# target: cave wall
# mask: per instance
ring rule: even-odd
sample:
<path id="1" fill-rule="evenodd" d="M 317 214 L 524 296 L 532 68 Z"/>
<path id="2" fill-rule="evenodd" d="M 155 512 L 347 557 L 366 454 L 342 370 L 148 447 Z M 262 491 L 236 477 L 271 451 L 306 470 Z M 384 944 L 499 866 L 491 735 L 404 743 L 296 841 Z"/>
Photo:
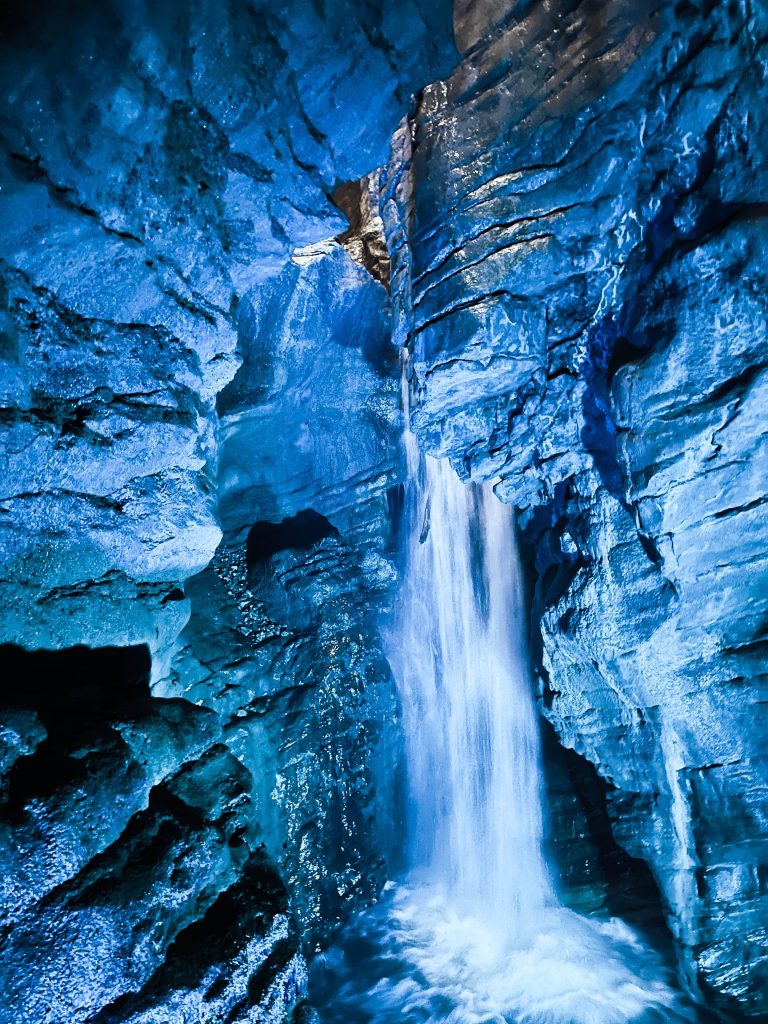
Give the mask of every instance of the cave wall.
<path id="1" fill-rule="evenodd" d="M 449 458 L 461 476 L 495 480 L 498 496 L 516 505 L 535 574 L 533 646 L 539 669 L 541 707 L 562 742 L 592 763 L 606 782 L 614 835 L 628 853 L 649 863 L 661 891 L 688 985 L 725 1012 L 733 1008 L 760 1019 L 768 1008 L 765 694 L 768 522 L 765 515 L 767 338 L 766 325 L 766 10 L 756 3 L 490 3 L 458 3 L 454 23 L 463 59 L 450 77 L 422 91 L 416 111 L 400 126 L 379 180 L 381 213 L 391 248 L 395 339 L 412 350 L 413 387 L 420 399 L 412 423 L 427 451 Z"/>
<path id="2" fill-rule="evenodd" d="M 242 367 L 220 397 L 219 509 L 225 538 L 210 567 L 187 585 L 193 612 L 159 692 L 215 707 L 223 719 L 230 746 L 256 779 L 256 816 L 265 845 L 289 885 L 290 902 L 310 949 L 327 941 L 353 907 L 376 897 L 398 848 L 400 831 L 394 818 L 400 745 L 396 691 L 379 634 L 379 619 L 391 601 L 397 582 L 393 522 L 387 494 L 404 472 L 400 452 L 399 363 L 389 341 L 389 301 L 386 289 L 354 261 L 340 243 L 332 241 L 298 250 L 283 271 L 258 291 L 241 317 Z"/>
<path id="3" fill-rule="evenodd" d="M 222 740 L 222 731 L 214 711 L 176 699 L 159 699 L 150 693 L 150 655 L 146 646 L 28 651 L 13 645 L 1 645 L 0 711 L 3 748 L 0 813 L 2 988 L 1 1020 L 57 1023 L 88 1019 L 102 1023 L 241 1019 L 253 1003 L 260 1005 L 264 1019 L 283 1020 L 284 1009 L 303 997 L 305 970 L 298 929 L 288 911 L 285 887 L 257 844 L 249 838 L 253 780 Z"/>
<path id="4" fill-rule="evenodd" d="M 78 3 L 68 6 L 39 2 L 4 7 L 2 81 L 2 415 L 3 421 L 2 636 L 34 646 L 147 642 L 154 654 L 175 636 L 188 609 L 164 600 L 174 586 L 208 565 L 222 536 L 216 508 L 216 394 L 230 382 L 240 362 L 238 332 L 250 296 L 283 268 L 295 249 L 343 234 L 349 223 L 330 197 L 340 182 L 358 178 L 384 160 L 390 136 L 416 88 L 452 67 L 451 14 L 429 0 L 404 0 L 386 7 L 362 2 L 264 4 L 260 3 Z"/>
<path id="5" fill-rule="evenodd" d="M 765 727 L 765 209 L 765 10 L 763 4 L 456 0 L 451 42 L 450 5 L 440 2 L 113 3 L 38 4 L 3 11 L 0 201 L 0 413 L 3 465 L 0 529 L 0 638 L 3 660 L 0 840 L 4 870 L 1 1021 L 30 1022 L 276 1021 L 304 1013 L 305 954 L 326 941 L 353 909 L 374 898 L 398 847 L 398 704 L 376 623 L 396 592 L 397 485 L 402 476 L 397 347 L 410 350 L 420 442 L 516 506 L 533 578 L 532 645 L 551 742 L 569 750 L 554 831 L 576 888 L 651 867 L 689 985 L 724 1013 L 734 1007 L 757 1019 L 766 1012 Z M 251 530 L 269 522 L 282 539 L 268 555 L 248 557 Z M 22 686 L 46 648 L 55 689 Z M 309 541 L 290 525 L 309 511 L 331 525 Z M 572 792 L 576 782 L 586 803 L 575 825 Z"/>
<path id="6" fill-rule="evenodd" d="M 397 828 L 392 824 L 397 705 L 370 608 L 386 602 L 394 583 L 387 490 L 398 471 L 397 365 L 388 341 L 388 292 L 359 265 L 368 225 L 351 213 L 358 187 L 334 200 L 340 184 L 357 180 L 386 159 L 389 138 L 420 85 L 449 71 L 455 60 L 449 9 L 433 0 L 267 4 L 259 2 L 33 3 L 3 5 L 0 38 L 0 441 L 3 467 L 0 504 L 0 673 L 2 915 L 0 919 L 0 1022 L 31 1024 L 281 1021 L 304 1013 L 306 954 L 379 889 Z M 259 521 L 281 522 L 308 508 L 329 519 L 334 529 L 314 544 L 283 547 L 257 567 L 247 565 L 247 533 Z M 138 650 L 141 678 L 128 693 L 119 681 Z M 51 694 L 27 684 L 39 672 L 50 675 Z"/>

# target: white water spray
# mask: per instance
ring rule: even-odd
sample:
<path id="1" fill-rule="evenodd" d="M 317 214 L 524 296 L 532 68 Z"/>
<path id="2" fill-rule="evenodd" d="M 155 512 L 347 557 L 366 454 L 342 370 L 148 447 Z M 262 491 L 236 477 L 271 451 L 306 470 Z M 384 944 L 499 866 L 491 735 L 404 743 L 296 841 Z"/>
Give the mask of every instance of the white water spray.
<path id="1" fill-rule="evenodd" d="M 442 1019 L 463 1023 L 494 1020 L 551 1024 L 624 1024 L 629 1021 L 686 1019 L 656 957 L 622 921 L 590 921 L 565 908 L 558 900 L 544 857 L 543 775 L 537 718 L 528 666 L 522 581 L 512 509 L 498 501 L 489 485 L 463 484 L 447 463 L 423 456 L 408 428 L 405 437 L 410 481 L 406 513 L 410 520 L 403 589 L 388 652 L 402 698 L 408 772 L 410 877 L 392 903 L 396 937 L 418 970 L 451 1008 Z M 403 397 L 408 422 L 408 392 L 404 373 Z"/>

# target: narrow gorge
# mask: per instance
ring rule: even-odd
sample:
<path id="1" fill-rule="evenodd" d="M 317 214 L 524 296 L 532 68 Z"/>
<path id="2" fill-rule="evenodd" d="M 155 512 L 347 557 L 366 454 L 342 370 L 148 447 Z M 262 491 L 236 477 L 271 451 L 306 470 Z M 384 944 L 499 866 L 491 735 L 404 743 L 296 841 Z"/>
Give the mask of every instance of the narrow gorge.
<path id="1" fill-rule="evenodd" d="M 0 143 L 0 659 L 0 1024 L 743 1024 L 768 1020 L 768 414 L 768 8 L 762 0 L 285 0 L 8 1 L 2 6 Z"/>

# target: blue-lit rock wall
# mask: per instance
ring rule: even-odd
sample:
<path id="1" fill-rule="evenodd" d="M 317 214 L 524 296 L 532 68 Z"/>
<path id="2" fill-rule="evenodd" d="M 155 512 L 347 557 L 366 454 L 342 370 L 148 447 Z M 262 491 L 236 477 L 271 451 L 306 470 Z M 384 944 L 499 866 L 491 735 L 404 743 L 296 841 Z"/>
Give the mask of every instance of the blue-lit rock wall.
<path id="1" fill-rule="evenodd" d="M 1 1024 L 107 1024 L 304 1019 L 305 957 L 378 890 L 398 851 L 398 706 L 377 626 L 397 590 L 395 554 L 402 461 L 397 346 L 411 349 L 417 402 L 412 423 L 427 450 L 450 457 L 461 475 L 498 480 L 498 495 L 517 506 L 533 586 L 532 644 L 543 712 L 589 787 L 591 763 L 605 782 L 614 840 L 653 870 L 689 985 L 717 1007 L 759 1017 L 767 1012 L 765 686 L 767 604 L 765 490 L 766 272 L 766 11 L 760 2 L 654 4 L 632 0 L 456 0 L 454 14 L 443 0 L 117 3 L 21 6 L 3 13 L 0 197 L 0 655 L 4 674 L 0 704 Z M 559 843 L 573 825 L 558 796 Z"/>
<path id="2" fill-rule="evenodd" d="M 768 19 L 762 3 L 653 5 L 633 2 L 529 4 L 459 3 L 455 23 L 463 59 L 451 77 L 423 91 L 416 113 L 399 129 L 380 181 L 382 215 L 391 241 L 396 338 L 411 347 L 419 404 L 412 421 L 426 449 L 449 457 L 461 475 L 498 480 L 497 493 L 519 508 L 521 533 L 535 568 L 533 639 L 543 709 L 563 743 L 590 760 L 607 782 L 615 836 L 630 853 L 649 862 L 660 888 L 688 982 L 724 1010 L 735 1006 L 759 1019 L 768 1009 L 768 898 L 765 871 L 768 731 L 765 716 L 768 526 L 766 515 L 768 344 L 766 325 L 766 38 Z"/>
<path id="3" fill-rule="evenodd" d="M 389 344 L 387 290 L 352 259 L 364 244 L 332 196 L 380 164 L 413 92 L 455 64 L 450 11 L 442 2 L 182 2 L 115 2 L 5 4 L 2 13 L 0 160 L 0 488 L 0 867 L 0 1022 L 20 1024 L 283 1021 L 305 1001 L 305 954 L 379 889 L 397 833 L 393 820 L 398 744 L 394 690 L 374 619 L 394 587 L 388 490 L 398 472 L 400 420 L 396 360 Z M 289 535 L 265 558 L 247 538 L 308 510 L 330 525 L 317 544 Z"/>
<path id="4" fill-rule="evenodd" d="M 298 250 L 283 271 L 260 289 L 241 312 L 242 367 L 220 397 L 219 507 L 225 538 L 209 569 L 188 584 L 193 610 L 168 677 L 157 691 L 214 707 L 226 723 L 227 742 L 255 777 L 255 814 L 265 846 L 289 883 L 291 905 L 312 946 L 328 937 L 354 906 L 377 895 L 400 839 L 394 816 L 399 742 L 395 688 L 378 633 L 378 620 L 390 602 L 397 580 L 389 494 L 400 474 L 399 363 L 389 341 L 389 303 L 386 289 L 353 260 L 339 243 L 332 241 Z"/>
<path id="5" fill-rule="evenodd" d="M 3 635 L 41 646 L 79 642 L 148 642 L 155 652 L 178 630 L 179 611 L 162 602 L 168 588 L 208 564 L 222 536 L 216 512 L 216 395 L 232 378 L 239 364 L 238 329 L 246 300 L 283 267 L 295 248 L 340 235 L 348 222 L 329 197 L 339 183 L 361 176 L 386 158 L 387 144 L 415 89 L 452 66 L 454 56 L 449 15 L 438 2 L 358 3 L 218 4 L 200 3 L 31 5 L 28 13 L 8 11 L 2 67 L 2 186 L 3 330 L 2 365 L 3 451 L 9 466 L 3 485 Z"/>

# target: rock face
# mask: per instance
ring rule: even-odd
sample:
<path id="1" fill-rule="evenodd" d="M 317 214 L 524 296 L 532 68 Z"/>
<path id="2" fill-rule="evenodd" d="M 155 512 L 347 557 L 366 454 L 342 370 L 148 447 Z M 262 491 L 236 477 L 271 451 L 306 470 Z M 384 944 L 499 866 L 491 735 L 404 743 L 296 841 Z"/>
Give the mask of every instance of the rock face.
<path id="1" fill-rule="evenodd" d="M 339 182 L 358 178 L 384 160 L 387 142 L 415 89 L 452 66 L 449 12 L 430 0 L 402 0 L 381 11 L 376 3 L 289 4 L 178 2 L 142 6 L 118 0 L 111 4 L 83 3 L 65 10 L 57 3 L 4 12 L 2 140 L 2 397 L 4 474 L 2 499 L 2 635 L 32 647 L 147 642 L 154 654 L 171 641 L 188 611 L 164 600 L 177 584 L 208 565 L 221 538 L 215 496 L 215 395 L 230 381 L 238 365 L 238 325 L 247 297 L 281 269 L 295 248 L 344 233 L 348 222 L 329 197 Z"/>
<path id="2" fill-rule="evenodd" d="M 92 649 L 83 647 L 32 653 L 8 645 L 0 651 L 5 671 L 2 698 L 5 739 L 12 756 L 5 759 L 0 837 L 2 864 L 3 1021 L 190 1021 L 202 1007 L 209 1014 L 231 1012 L 231 1019 L 243 1019 L 254 1002 L 262 1015 L 247 1019 L 277 1021 L 303 996 L 306 974 L 297 931 L 288 915 L 285 890 L 254 836 L 250 775 L 222 742 L 217 714 L 181 700 L 158 700 L 149 691 L 150 658 L 146 647 Z"/>
<path id="3" fill-rule="evenodd" d="M 570 886 L 589 895 L 601 880 L 650 893 L 653 873 L 689 986 L 725 1017 L 733 1010 L 757 1020 L 768 1011 L 766 855 L 766 430 L 766 9 L 758 2 L 654 5 L 623 0 L 456 0 L 452 44 L 449 5 L 440 0 L 100 3 L 5 10 L 0 60 L 0 435 L 3 455 L 0 503 L 0 800 L 2 1024 L 233 1024 L 306 1019 L 306 954 L 324 943 L 354 909 L 375 898 L 397 855 L 400 744 L 397 699 L 378 630 L 394 594 L 401 467 L 398 346 L 411 352 L 415 429 L 428 451 L 450 457 L 461 476 L 496 480 L 499 497 L 517 506 L 533 591 L 532 643 L 547 731 L 555 848 Z"/>
<path id="4" fill-rule="evenodd" d="M 372 610 L 385 603 L 394 581 L 388 489 L 398 464 L 397 369 L 387 335 L 388 294 L 347 252 L 363 250 L 362 231 L 332 199 L 342 181 L 356 180 L 384 161 L 390 136 L 419 86 L 449 71 L 455 60 L 449 9 L 431 0 L 258 3 L 114 3 L 6 5 L 2 13 L 0 142 L 0 411 L 3 467 L 0 502 L 0 737 L 3 917 L 0 923 L 0 1021 L 18 1024 L 281 1021 L 303 1010 L 306 953 L 359 903 L 375 897 L 396 831 L 392 824 L 397 705 Z M 309 510 L 333 523 L 329 533 L 296 545 L 295 538 L 248 565 L 247 538 L 255 524 L 282 522 Z M 306 315 L 315 317 L 302 351 L 291 351 L 291 333 Z M 272 344 L 284 316 L 281 353 Z M 24 685 L 39 672 L 46 685 Z"/>
<path id="5" fill-rule="evenodd" d="M 227 742 L 254 777 L 258 819 L 266 847 L 289 884 L 291 904 L 311 947 L 329 936 L 352 905 L 376 896 L 399 840 L 393 817 L 398 764 L 397 702 L 391 672 L 382 652 L 376 624 L 394 589 L 392 497 L 399 466 L 398 364 L 389 345 L 387 292 L 334 241 L 298 252 L 282 273 L 261 289 L 243 316 L 243 366 L 220 398 L 220 511 L 226 538 L 211 567 L 188 585 L 193 610 L 169 679 L 157 690 L 215 707 L 225 724 Z"/>
<path id="6" fill-rule="evenodd" d="M 413 386 L 421 400 L 412 421 L 428 451 L 449 457 L 461 475 L 498 480 L 498 496 L 516 505 L 535 573 L 534 646 L 540 670 L 542 706 L 562 742 L 592 762 L 607 782 L 615 836 L 628 852 L 649 862 L 661 891 L 689 985 L 725 1012 L 732 1007 L 758 1019 L 768 1011 L 768 896 L 765 889 L 766 742 L 765 705 L 768 521 L 765 516 L 766 288 L 765 46 L 768 21 L 762 5 L 639 5 L 635 3 L 479 3 L 457 4 L 455 33 L 464 58 L 450 78 L 425 90 L 415 113 L 399 130 L 380 180 L 380 206 L 392 253 L 395 337 L 413 350 Z"/>

